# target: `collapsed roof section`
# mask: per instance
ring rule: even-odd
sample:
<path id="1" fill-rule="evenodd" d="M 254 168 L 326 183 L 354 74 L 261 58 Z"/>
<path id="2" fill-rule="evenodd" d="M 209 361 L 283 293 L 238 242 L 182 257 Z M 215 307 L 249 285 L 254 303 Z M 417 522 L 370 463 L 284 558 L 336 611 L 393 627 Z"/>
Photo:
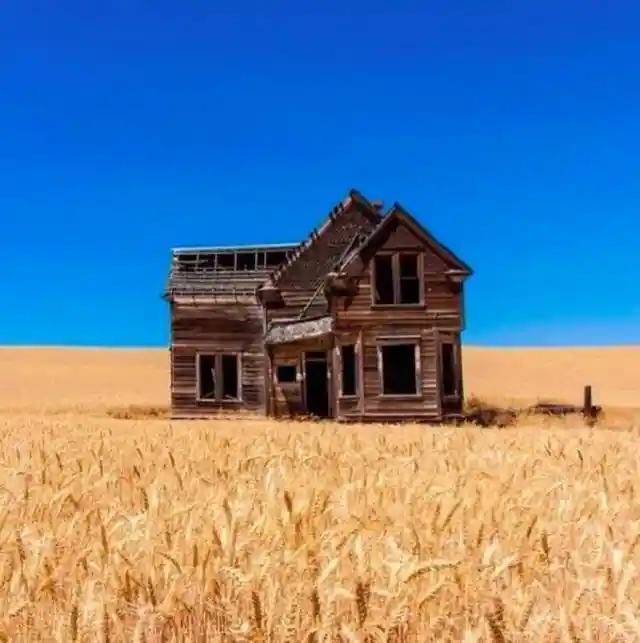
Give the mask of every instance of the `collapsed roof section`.
<path id="1" fill-rule="evenodd" d="M 299 245 L 294 243 L 241 246 L 227 246 L 172 249 L 172 260 L 169 274 L 164 293 L 165 298 L 175 295 L 210 295 L 214 296 L 253 295 L 260 284 L 264 282 L 270 274 L 288 259 Z"/>
<path id="2" fill-rule="evenodd" d="M 314 229 L 285 262 L 270 274 L 270 280 L 275 286 L 284 285 L 294 286 L 299 285 L 319 287 L 326 275 L 341 258 L 345 250 L 353 241 L 354 237 L 366 237 L 377 227 L 382 219 L 380 212 L 382 205 L 380 201 L 370 201 L 355 189 L 351 189 L 345 198 L 332 208 L 320 226 Z"/>

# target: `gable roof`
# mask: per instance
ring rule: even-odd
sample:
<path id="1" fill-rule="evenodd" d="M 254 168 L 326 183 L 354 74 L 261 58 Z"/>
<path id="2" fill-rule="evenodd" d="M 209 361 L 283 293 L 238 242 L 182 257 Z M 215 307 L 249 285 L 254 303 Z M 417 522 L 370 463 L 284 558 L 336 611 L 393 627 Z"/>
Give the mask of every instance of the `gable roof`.
<path id="1" fill-rule="evenodd" d="M 437 239 L 426 227 L 419 222 L 398 202 L 394 202 L 391 208 L 381 219 L 379 223 L 362 244 L 346 257 L 339 269 L 344 270 L 361 253 L 382 237 L 390 225 L 395 221 L 405 225 L 417 238 L 436 253 L 450 268 L 449 273 L 469 276 L 473 274 L 472 268 L 461 259 L 451 250 Z"/>
<path id="2" fill-rule="evenodd" d="M 340 220 L 341 216 L 348 211 L 354 205 L 360 206 L 360 210 L 370 221 L 370 226 L 362 232 L 367 235 L 381 223 L 382 219 L 377 207 L 356 190 L 352 188 L 345 198 L 333 207 L 321 225 L 313 230 L 308 236 L 306 240 L 301 243 L 284 263 L 271 273 L 267 282 L 276 286 L 281 282 L 291 267 L 307 254 L 328 231 Z M 326 266 L 326 273 L 332 266 Z"/>

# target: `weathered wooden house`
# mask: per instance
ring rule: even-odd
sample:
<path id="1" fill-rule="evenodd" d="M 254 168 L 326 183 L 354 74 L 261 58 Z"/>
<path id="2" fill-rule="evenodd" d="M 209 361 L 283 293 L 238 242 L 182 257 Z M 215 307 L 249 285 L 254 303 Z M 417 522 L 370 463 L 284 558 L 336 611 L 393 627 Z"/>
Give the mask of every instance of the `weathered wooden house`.
<path id="1" fill-rule="evenodd" d="M 274 417 L 309 415 L 359 421 L 391 421 L 407 419 L 437 421 L 461 412 L 463 389 L 460 336 L 464 328 L 463 284 L 472 269 L 438 241 L 397 202 L 384 214 L 381 203 L 368 200 L 353 189 L 302 243 L 232 247 L 179 248 L 172 251 L 172 262 L 165 292 L 171 311 L 171 403 L 174 417 L 195 417 L 233 409 L 256 411 Z"/>

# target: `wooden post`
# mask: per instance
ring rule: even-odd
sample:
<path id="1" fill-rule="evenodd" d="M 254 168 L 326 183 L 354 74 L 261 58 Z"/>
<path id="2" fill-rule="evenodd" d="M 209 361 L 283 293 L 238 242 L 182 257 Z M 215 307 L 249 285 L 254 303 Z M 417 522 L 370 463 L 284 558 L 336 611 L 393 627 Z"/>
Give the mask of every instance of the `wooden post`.
<path id="1" fill-rule="evenodd" d="M 593 405 L 592 390 L 592 385 L 585 385 L 584 389 L 583 408 L 583 416 L 589 425 L 594 425 L 596 418 L 596 410 Z"/>
<path id="2" fill-rule="evenodd" d="M 592 406 L 592 389 L 591 385 L 586 385 L 584 388 L 584 398 L 583 409 L 586 414 L 591 412 Z"/>

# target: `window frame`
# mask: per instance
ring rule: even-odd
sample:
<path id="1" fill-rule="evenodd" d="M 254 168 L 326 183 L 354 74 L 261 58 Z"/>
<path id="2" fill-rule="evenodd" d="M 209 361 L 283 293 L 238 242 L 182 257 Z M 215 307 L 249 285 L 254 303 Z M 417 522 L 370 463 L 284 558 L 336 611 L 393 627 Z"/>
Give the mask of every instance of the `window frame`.
<path id="1" fill-rule="evenodd" d="M 458 400 L 462 395 L 462 381 L 461 358 L 461 345 L 459 333 L 441 333 L 438 333 L 438 372 L 440 396 L 443 400 Z M 444 375 L 443 352 L 442 348 L 444 344 L 453 346 L 453 360 L 455 391 L 453 394 L 445 394 L 444 389 Z"/>
<path id="2" fill-rule="evenodd" d="M 196 354 L 196 401 L 200 403 L 209 404 L 234 404 L 243 403 L 243 364 L 242 353 L 238 351 L 198 351 Z M 231 356 L 236 358 L 237 368 L 237 385 L 238 397 L 234 398 L 223 398 L 224 382 L 222 360 L 223 356 Z M 215 366 L 215 397 L 210 398 L 202 397 L 201 392 L 201 359 L 204 357 L 213 357 Z"/>
<path id="3" fill-rule="evenodd" d="M 344 338 L 339 341 L 336 346 L 338 357 L 339 367 L 336 374 L 338 382 L 337 390 L 339 399 L 350 400 L 358 399 L 360 396 L 360 387 L 362 386 L 360 369 L 361 351 L 361 343 L 359 338 Z M 354 371 L 355 391 L 351 394 L 345 394 L 343 387 L 344 383 L 343 378 L 343 356 L 342 351 L 345 346 L 354 346 Z"/>
<path id="4" fill-rule="evenodd" d="M 417 250 L 408 250 L 380 251 L 376 253 L 371 262 L 371 305 L 375 308 L 398 308 L 402 309 L 411 308 L 425 308 L 424 252 Z M 420 301 L 412 303 L 402 303 L 399 301 L 401 292 L 400 255 L 409 255 L 416 256 L 417 262 L 417 276 L 419 287 Z M 391 261 L 393 292 L 394 303 L 377 303 L 376 298 L 377 290 L 376 286 L 377 274 L 377 268 L 376 261 L 379 256 L 391 256 Z"/>
<path id="5" fill-rule="evenodd" d="M 386 399 L 418 399 L 423 397 L 422 382 L 423 384 L 422 371 L 422 348 L 421 344 L 422 340 L 421 336 L 398 336 L 394 337 L 380 337 L 376 338 L 376 346 L 378 366 L 378 397 Z M 416 393 L 384 393 L 384 366 L 383 347 L 394 345 L 413 345 L 414 349 Z"/>

